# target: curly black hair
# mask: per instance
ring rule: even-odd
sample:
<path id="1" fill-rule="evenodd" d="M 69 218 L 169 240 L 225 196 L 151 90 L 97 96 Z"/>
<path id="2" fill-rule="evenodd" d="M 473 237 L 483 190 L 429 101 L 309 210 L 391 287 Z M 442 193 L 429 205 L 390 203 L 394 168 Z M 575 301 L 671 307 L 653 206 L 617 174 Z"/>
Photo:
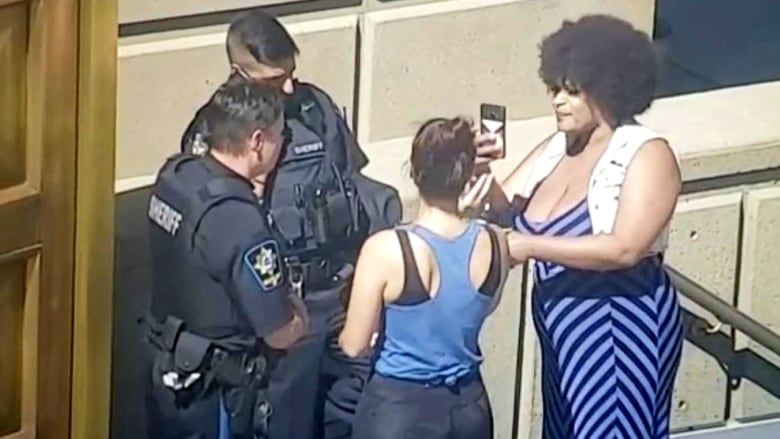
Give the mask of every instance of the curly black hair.
<path id="1" fill-rule="evenodd" d="M 540 77 L 549 88 L 563 87 L 583 90 L 598 106 L 610 124 L 616 125 L 648 110 L 653 100 L 659 79 L 659 65 L 657 53 L 649 36 L 645 33 L 636 29 L 629 23 L 618 18 L 605 15 L 587 15 L 574 22 L 566 20 L 560 29 L 543 39 L 540 48 L 541 65 L 539 71 Z"/>

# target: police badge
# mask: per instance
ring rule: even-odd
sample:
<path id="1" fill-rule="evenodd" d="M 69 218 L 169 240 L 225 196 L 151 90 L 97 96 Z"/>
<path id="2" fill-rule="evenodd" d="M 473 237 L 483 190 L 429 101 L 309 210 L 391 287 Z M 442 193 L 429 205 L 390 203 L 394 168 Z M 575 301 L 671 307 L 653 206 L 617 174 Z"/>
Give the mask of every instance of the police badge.
<path id="1" fill-rule="evenodd" d="M 244 261 L 256 280 L 265 291 L 269 291 L 280 285 L 282 281 L 282 272 L 279 255 L 278 244 L 274 241 L 269 240 L 251 248 L 244 256 Z"/>

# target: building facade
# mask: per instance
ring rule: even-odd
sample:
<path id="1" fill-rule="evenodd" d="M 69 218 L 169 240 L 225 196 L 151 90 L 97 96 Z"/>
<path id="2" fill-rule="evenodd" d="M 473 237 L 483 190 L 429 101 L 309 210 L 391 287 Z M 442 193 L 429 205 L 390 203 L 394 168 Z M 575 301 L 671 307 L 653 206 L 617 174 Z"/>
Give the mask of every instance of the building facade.
<path id="1" fill-rule="evenodd" d="M 133 437 L 140 413 L 136 397 L 122 396 L 124 389 L 137 388 L 137 375 L 122 365 L 131 363 L 139 340 L 137 321 L 148 301 L 141 289 L 144 279 L 143 221 L 145 193 L 163 159 L 178 150 L 180 136 L 193 114 L 228 73 L 224 49 L 226 23 L 237 10 L 264 5 L 280 15 L 300 46 L 298 78 L 319 84 L 345 109 L 370 162 L 367 173 L 399 188 L 409 209 L 414 209 L 414 192 L 403 166 L 410 148 L 410 137 L 420 123 L 430 116 L 463 114 L 476 117 L 482 101 L 508 106 L 508 155 L 495 169 L 503 175 L 534 145 L 553 131 L 554 125 L 544 87 L 538 79 L 538 45 L 542 37 L 556 29 L 563 19 L 604 12 L 622 17 L 651 34 L 659 29 L 656 1 L 648 0 L 197 0 L 186 2 L 155 0 L 119 0 L 119 22 L 116 167 L 117 227 L 112 431 L 115 438 Z M 780 81 L 734 86 L 659 99 L 641 121 L 666 135 L 681 157 L 686 188 L 674 219 L 668 263 L 763 323 L 780 329 L 780 275 L 776 263 L 780 258 L 780 113 Z M 779 360 L 727 326 L 720 329 L 713 344 L 686 342 L 674 399 L 673 427 L 678 430 L 702 427 L 737 419 L 780 413 L 780 393 L 766 382 L 780 382 Z M 529 290 L 522 272 L 516 271 L 499 312 L 489 322 L 484 338 L 487 359 L 486 375 L 497 422 L 497 438 L 537 438 L 540 426 L 539 357 L 530 317 L 519 312 Z M 679 84 L 696 80 L 690 69 L 718 78 L 727 62 L 691 61 L 700 48 L 672 44 L 674 35 L 656 39 L 669 58 L 694 62 L 694 66 L 667 65 Z M 744 368 L 767 372 L 735 383 L 719 364 L 717 342 L 729 347 L 750 348 L 770 366 L 746 361 Z M 687 302 L 688 314 L 715 322 L 706 312 Z"/>

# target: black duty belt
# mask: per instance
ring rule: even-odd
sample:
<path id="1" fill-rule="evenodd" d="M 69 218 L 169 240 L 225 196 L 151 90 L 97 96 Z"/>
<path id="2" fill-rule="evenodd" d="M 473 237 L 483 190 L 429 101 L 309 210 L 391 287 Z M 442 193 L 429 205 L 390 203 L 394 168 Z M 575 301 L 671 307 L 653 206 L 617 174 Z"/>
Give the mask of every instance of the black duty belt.
<path id="1" fill-rule="evenodd" d="M 324 258 L 315 258 L 311 260 L 303 262 L 299 259 L 295 257 L 287 257 L 285 261 L 289 276 L 291 285 L 295 288 L 297 283 L 302 286 L 302 296 L 307 292 L 330 288 L 338 285 L 351 278 L 354 271 L 354 266 L 350 263 L 336 263 Z"/>
<path id="2" fill-rule="evenodd" d="M 184 322 L 176 317 L 168 316 L 165 322 L 161 323 L 152 317 L 147 318 L 149 329 L 148 339 L 160 350 L 172 354 L 173 365 L 177 371 L 186 374 L 198 372 L 211 374 L 220 385 L 234 387 L 245 385 L 249 380 L 256 379 L 263 380 L 267 374 L 268 364 L 265 356 L 246 351 L 231 351 L 218 346 L 209 339 L 184 329 Z"/>
<path id="3" fill-rule="evenodd" d="M 235 437 L 251 437 L 260 439 L 268 437 L 269 423 L 273 410 L 268 394 L 268 384 L 270 367 L 268 362 L 275 359 L 275 355 L 271 353 L 260 355 L 251 352 L 225 349 L 222 341 L 218 344 L 207 338 L 186 330 L 181 319 L 169 315 L 162 324 L 151 316 L 147 318 L 149 329 L 149 339 L 161 352 L 161 366 L 159 379 L 162 384 L 173 391 L 178 404 L 184 405 L 205 395 L 212 383 L 216 383 L 221 389 L 230 418 L 231 429 Z M 191 390 L 186 388 L 201 379 L 201 385 Z M 185 376 L 180 380 L 179 375 Z M 169 375 L 176 375 L 175 379 Z"/>

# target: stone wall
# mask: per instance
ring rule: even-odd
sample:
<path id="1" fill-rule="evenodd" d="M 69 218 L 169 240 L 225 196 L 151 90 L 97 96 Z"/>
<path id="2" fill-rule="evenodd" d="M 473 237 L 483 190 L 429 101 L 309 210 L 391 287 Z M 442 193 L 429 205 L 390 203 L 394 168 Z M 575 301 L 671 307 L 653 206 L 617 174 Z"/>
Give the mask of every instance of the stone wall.
<path id="1" fill-rule="evenodd" d="M 387 152 L 374 152 L 384 141 L 409 135 L 428 116 L 444 114 L 477 115 L 480 102 L 507 104 L 510 121 L 546 115 L 548 107 L 544 89 L 537 77 L 537 46 L 542 36 L 555 30 L 563 18 L 575 18 L 586 12 L 608 12 L 626 18 L 644 30 L 652 30 L 653 2 L 646 0 L 485 0 L 350 2 L 353 6 L 294 14 L 304 6 L 333 3 L 327 0 L 305 1 L 198 0 L 194 2 L 138 1 L 124 0 L 120 2 L 119 88 L 118 109 L 117 178 L 121 188 L 135 187 L 153 174 L 163 158 L 177 149 L 179 138 L 193 112 L 228 74 L 224 48 L 225 21 L 233 14 L 225 10 L 275 3 L 283 20 L 300 45 L 298 77 L 321 85 L 352 117 L 357 135 L 376 162 Z"/>
<path id="2" fill-rule="evenodd" d="M 414 193 L 403 171 L 413 130 L 428 116 L 464 114 L 475 116 L 482 101 L 506 104 L 509 112 L 509 156 L 494 167 L 499 176 L 507 173 L 528 151 L 554 129 L 543 88 L 537 78 L 537 43 L 564 19 L 590 12 L 607 12 L 627 18 L 645 31 L 653 28 L 653 1 L 643 0 L 330 0 L 302 1 L 203 0 L 183 2 L 156 0 L 120 0 L 120 25 L 117 161 L 117 266 L 112 429 L 114 438 L 137 437 L 141 426 L 138 375 L 128 366 L 138 354 L 140 337 L 136 322 L 148 302 L 143 208 L 145 189 L 164 157 L 178 149 L 179 138 L 194 111 L 228 73 L 223 48 L 226 21 L 237 9 L 272 4 L 300 45 L 299 77 L 323 86 L 347 110 L 362 145 L 372 161 L 366 172 L 399 188 L 409 211 L 414 209 Z M 780 260 L 780 190 L 766 169 L 780 169 L 780 124 L 767 118 L 780 98 L 780 82 L 658 100 L 642 121 L 665 134 L 680 154 L 688 193 L 681 198 L 673 223 L 668 262 L 733 304 L 773 327 L 780 327 L 780 278 L 774 261 Z M 538 438 L 540 409 L 537 345 L 529 315 L 520 313 L 529 288 L 521 270 L 516 270 L 499 311 L 489 320 L 483 339 L 487 359 L 485 371 L 496 417 L 497 438 Z M 710 343 L 687 343 L 675 395 L 673 425 L 679 429 L 723 422 L 728 417 L 743 418 L 780 411 L 777 361 L 743 336 L 726 327 L 719 334 L 720 345 L 751 349 L 758 355 L 746 364 L 748 379 L 732 390 Z M 712 320 L 707 313 L 686 301 L 691 316 Z"/>

